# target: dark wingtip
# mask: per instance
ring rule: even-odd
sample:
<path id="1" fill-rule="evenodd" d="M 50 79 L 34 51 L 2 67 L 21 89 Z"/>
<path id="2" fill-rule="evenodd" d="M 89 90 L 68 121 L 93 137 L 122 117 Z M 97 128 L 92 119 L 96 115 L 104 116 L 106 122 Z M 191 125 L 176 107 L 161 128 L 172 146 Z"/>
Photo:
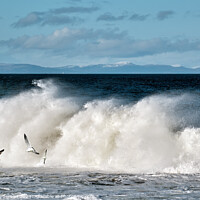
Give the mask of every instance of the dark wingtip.
<path id="1" fill-rule="evenodd" d="M 0 149 L 0 154 L 4 152 L 4 149 L 2 149 L 1 151 Z"/>

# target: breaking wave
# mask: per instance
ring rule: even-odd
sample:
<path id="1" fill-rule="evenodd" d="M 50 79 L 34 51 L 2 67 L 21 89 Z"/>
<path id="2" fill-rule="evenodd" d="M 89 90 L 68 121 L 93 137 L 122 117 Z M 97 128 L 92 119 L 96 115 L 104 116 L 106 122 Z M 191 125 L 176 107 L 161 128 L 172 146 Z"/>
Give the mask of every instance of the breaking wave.
<path id="1" fill-rule="evenodd" d="M 41 162 L 45 149 L 48 149 L 46 166 L 51 167 L 64 167 L 90 170 L 121 171 L 121 172 L 142 173 L 162 172 L 173 173 L 189 173 L 200 172 L 200 128 L 199 124 L 200 116 L 200 98 L 199 94 L 164 94 L 150 96 L 142 99 L 135 103 L 124 104 L 116 99 L 81 101 L 81 96 L 77 98 L 67 95 L 61 95 L 62 91 L 54 82 L 50 81 L 39 80 L 32 83 L 39 88 L 29 90 L 13 97 L 5 98 L 0 99 L 0 148 L 5 148 L 5 152 L 0 156 L 0 165 L 4 167 L 10 167 L 19 166 L 23 167 L 42 166 Z M 26 152 L 26 146 L 23 139 L 24 132 L 26 133 L 31 143 L 40 153 L 40 155 L 31 154 Z"/>

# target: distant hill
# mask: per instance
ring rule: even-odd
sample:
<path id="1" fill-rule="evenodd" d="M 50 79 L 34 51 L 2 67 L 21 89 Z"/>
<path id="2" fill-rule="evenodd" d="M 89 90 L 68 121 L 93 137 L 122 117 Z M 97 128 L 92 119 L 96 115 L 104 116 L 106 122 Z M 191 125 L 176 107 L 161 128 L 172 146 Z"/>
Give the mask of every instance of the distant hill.
<path id="1" fill-rule="evenodd" d="M 114 64 L 108 65 L 104 64 L 94 65 L 84 66 L 86 67 L 75 66 L 53 67 L 43 67 L 35 65 L 23 64 L 0 64 L 0 74 L 200 74 L 200 68 L 193 69 L 184 67 L 183 66 L 179 67 L 175 67 L 168 65 L 136 65 L 131 63 L 128 63 L 124 64 Z"/>

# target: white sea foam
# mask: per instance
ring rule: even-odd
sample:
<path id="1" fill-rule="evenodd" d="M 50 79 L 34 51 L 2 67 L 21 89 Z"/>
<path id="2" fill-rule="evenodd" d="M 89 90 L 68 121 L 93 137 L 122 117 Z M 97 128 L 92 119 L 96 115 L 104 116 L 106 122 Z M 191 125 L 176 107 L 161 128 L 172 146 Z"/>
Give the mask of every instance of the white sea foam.
<path id="1" fill-rule="evenodd" d="M 5 148 L 5 152 L 1 156 L 0 164 L 5 167 L 22 166 L 36 166 L 40 165 L 44 150 L 48 149 L 46 166 L 51 167 L 57 167 L 61 166 L 110 171 L 137 172 L 141 173 L 150 172 L 171 172 L 175 173 L 179 172 L 184 173 L 200 172 L 199 160 L 200 148 L 200 130 L 197 125 L 200 118 L 200 114 L 197 109 L 199 105 L 195 106 L 198 102 L 193 94 L 171 95 L 156 95 L 142 99 L 136 103 L 124 105 L 113 99 L 105 100 L 92 100 L 84 104 L 72 98 L 58 95 L 58 89 L 54 82 L 48 81 L 39 81 L 33 83 L 42 89 L 36 89 L 25 92 L 13 97 L 1 99 L 0 102 L 0 147 Z M 26 152 L 26 146 L 23 139 L 23 133 L 26 133 L 33 146 L 40 152 L 39 156 Z"/>
<path id="2" fill-rule="evenodd" d="M 72 195 L 74 196 L 70 196 L 64 199 L 65 200 L 98 200 L 98 198 L 97 198 L 93 195 Z"/>
<path id="3" fill-rule="evenodd" d="M 98 198 L 97 198 L 93 195 L 68 195 L 70 196 L 62 195 L 45 195 L 47 194 L 39 195 L 30 195 L 23 193 L 17 193 L 19 194 L 10 195 L 6 195 L 4 194 L 0 195 L 1 200 L 2 199 L 6 199 L 4 200 L 9 199 L 55 199 L 72 200 L 98 200 Z"/>

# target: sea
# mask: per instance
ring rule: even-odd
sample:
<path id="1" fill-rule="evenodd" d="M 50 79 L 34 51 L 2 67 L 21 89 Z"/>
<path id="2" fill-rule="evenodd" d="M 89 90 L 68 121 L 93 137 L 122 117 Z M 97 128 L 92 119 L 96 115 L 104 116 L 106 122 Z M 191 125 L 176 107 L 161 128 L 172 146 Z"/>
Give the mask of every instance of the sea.
<path id="1" fill-rule="evenodd" d="M 87 74 L 83 75 L 73 74 L 47 75 L 29 74 L 24 75 L 0 74 L 0 150 L 5 149 L 0 156 L 0 199 L 18 199 L 101 200 L 159 199 L 200 199 L 200 75 L 184 74 L 167 74 L 163 75 L 155 74 Z M 27 151 L 27 145 L 24 140 L 25 133 L 31 145 L 41 154 L 38 155 Z"/>

